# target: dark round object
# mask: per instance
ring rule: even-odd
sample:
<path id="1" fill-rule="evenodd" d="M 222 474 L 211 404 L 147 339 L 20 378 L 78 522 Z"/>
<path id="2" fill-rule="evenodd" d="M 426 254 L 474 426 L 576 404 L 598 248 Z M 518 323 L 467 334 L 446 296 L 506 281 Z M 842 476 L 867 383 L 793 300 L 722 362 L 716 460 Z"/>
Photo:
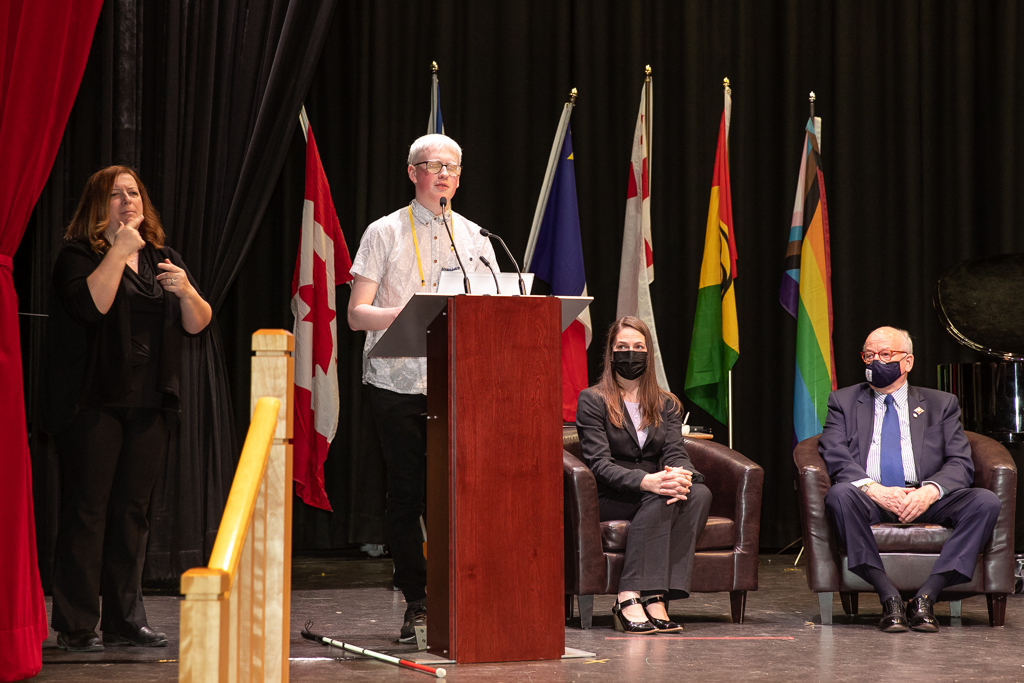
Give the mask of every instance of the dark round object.
<path id="1" fill-rule="evenodd" d="M 945 272 L 937 281 L 934 305 L 940 319 L 949 333 L 963 345 L 989 355 L 1008 360 L 1024 360 L 1024 316 L 1020 313 L 1024 305 L 1024 254 L 1009 254 L 976 258 L 961 262 Z"/>

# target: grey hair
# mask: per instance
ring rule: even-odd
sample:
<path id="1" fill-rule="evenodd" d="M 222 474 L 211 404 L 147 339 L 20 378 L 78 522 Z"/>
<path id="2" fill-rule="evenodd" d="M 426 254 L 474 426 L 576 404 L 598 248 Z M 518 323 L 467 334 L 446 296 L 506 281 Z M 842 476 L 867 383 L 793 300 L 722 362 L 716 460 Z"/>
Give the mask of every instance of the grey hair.
<path id="1" fill-rule="evenodd" d="M 876 332 L 882 330 L 890 331 L 893 335 L 901 340 L 905 350 L 909 355 L 913 355 L 913 343 L 909 332 L 903 329 L 888 326 L 884 326 L 874 330 L 868 335 L 869 337 Z M 862 346 L 862 351 L 866 350 L 866 338 L 865 342 Z"/>
<path id="2" fill-rule="evenodd" d="M 429 153 L 442 150 L 446 150 L 453 153 L 457 156 L 459 165 L 462 165 L 462 149 L 454 140 L 447 136 L 442 134 L 427 134 L 416 139 L 410 147 L 407 163 L 412 165 L 423 160 Z"/>

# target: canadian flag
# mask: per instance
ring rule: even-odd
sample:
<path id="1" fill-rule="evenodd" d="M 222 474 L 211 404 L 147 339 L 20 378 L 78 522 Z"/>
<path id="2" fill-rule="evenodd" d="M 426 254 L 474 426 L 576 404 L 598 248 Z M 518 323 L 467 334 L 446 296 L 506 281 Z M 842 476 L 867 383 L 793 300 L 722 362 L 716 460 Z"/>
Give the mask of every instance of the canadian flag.
<path id="1" fill-rule="evenodd" d="M 339 391 L 337 375 L 337 339 L 335 287 L 351 280 L 351 261 L 331 197 L 330 189 L 318 152 L 311 127 L 307 124 L 306 174 L 301 234 L 292 286 L 291 310 L 295 320 L 293 474 L 297 493 L 306 504 L 331 511 L 324 484 L 323 466 L 337 427 L 339 407 Z"/>
<path id="2" fill-rule="evenodd" d="M 654 348 L 649 350 L 655 366 L 658 383 L 663 390 L 669 390 L 658 342 L 650 291 L 650 284 L 654 278 L 653 254 L 650 211 L 650 145 L 649 134 L 653 127 L 651 116 L 653 109 L 653 79 L 649 76 L 642 91 L 638 116 L 634 134 L 630 165 L 624 226 L 616 317 L 632 316 L 640 319 L 650 328 Z"/>

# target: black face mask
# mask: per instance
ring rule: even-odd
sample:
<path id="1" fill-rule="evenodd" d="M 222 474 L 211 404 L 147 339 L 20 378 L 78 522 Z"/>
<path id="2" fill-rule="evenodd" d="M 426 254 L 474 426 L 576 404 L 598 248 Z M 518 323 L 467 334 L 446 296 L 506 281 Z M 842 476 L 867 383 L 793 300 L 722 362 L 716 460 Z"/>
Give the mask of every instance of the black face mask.
<path id="1" fill-rule="evenodd" d="M 876 359 L 865 368 L 865 375 L 868 383 L 877 388 L 884 388 L 889 386 L 898 380 L 902 374 L 901 363 L 896 361 L 888 363 L 884 363 Z"/>
<path id="2" fill-rule="evenodd" d="M 616 374 L 627 380 L 634 380 L 642 376 L 645 371 L 647 366 L 648 354 L 646 351 L 613 351 L 613 357 L 611 365 Z"/>

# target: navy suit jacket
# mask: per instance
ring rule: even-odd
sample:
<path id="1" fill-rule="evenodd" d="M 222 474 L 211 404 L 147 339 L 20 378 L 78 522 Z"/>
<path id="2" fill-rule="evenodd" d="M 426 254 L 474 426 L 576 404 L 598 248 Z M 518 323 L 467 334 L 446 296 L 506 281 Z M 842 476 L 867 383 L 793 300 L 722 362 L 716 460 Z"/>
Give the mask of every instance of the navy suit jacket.
<path id="1" fill-rule="evenodd" d="M 615 491 L 639 492 L 642 479 L 646 474 L 660 471 L 664 466 L 681 467 L 693 472 L 692 481 L 699 484 L 705 478 L 695 470 L 686 453 L 681 432 L 681 414 L 664 396 L 661 405 L 661 424 L 648 429 L 648 434 L 642 450 L 633 424 L 625 405 L 621 404 L 624 427 L 620 428 L 611 423 L 603 398 L 591 387 L 581 392 L 578 402 L 576 421 L 583 459 L 593 473 L 598 484 L 599 495 L 605 496 Z"/>
<path id="2" fill-rule="evenodd" d="M 908 386 L 908 402 L 911 439 L 918 480 L 935 482 L 951 492 L 973 484 L 974 470 L 970 447 L 960 421 L 960 410 L 956 396 L 942 391 Z M 869 478 L 866 469 L 873 431 L 874 392 L 867 382 L 833 391 L 829 396 L 826 422 L 819 440 L 819 449 L 833 483 L 844 483 Z"/>

